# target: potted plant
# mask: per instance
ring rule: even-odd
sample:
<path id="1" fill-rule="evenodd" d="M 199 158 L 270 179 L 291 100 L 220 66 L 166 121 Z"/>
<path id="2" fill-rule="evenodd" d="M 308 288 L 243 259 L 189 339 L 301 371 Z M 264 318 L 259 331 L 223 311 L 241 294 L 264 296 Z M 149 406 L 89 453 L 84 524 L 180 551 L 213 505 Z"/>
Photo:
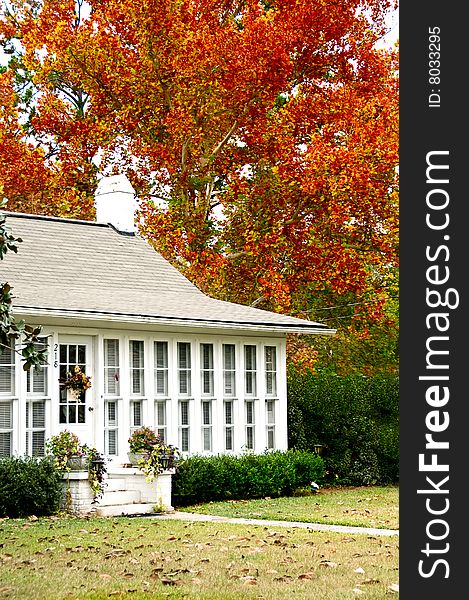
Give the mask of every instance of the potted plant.
<path id="1" fill-rule="evenodd" d="M 155 445 L 156 444 L 161 443 L 161 440 L 154 430 L 147 426 L 143 426 L 135 430 L 134 430 L 128 440 L 129 446 L 129 450 L 128 454 L 129 462 L 133 465 L 137 465 L 139 460 L 150 453 Z"/>
<path id="2" fill-rule="evenodd" d="M 49 438 L 46 442 L 46 450 L 54 456 L 58 468 L 63 471 L 80 470 L 85 470 L 88 466 L 88 460 L 82 448 L 78 437 L 73 433 L 67 430 L 63 430 L 58 434 Z"/>
<path id="3" fill-rule="evenodd" d="M 95 502 L 102 496 L 106 485 L 105 478 L 107 471 L 105 458 L 96 448 L 86 445 L 81 445 L 78 437 L 73 433 L 66 429 L 46 441 L 46 450 L 54 456 L 58 468 L 63 472 L 67 472 L 79 470 L 84 471 L 88 471 L 88 478 Z"/>
<path id="4" fill-rule="evenodd" d="M 173 468 L 179 456 L 179 451 L 175 446 L 165 444 L 152 428 L 144 426 L 133 432 L 128 441 L 130 451 L 128 454 L 130 462 L 141 470 L 146 476 L 147 481 L 150 482 L 160 473 L 167 469 Z"/>
<path id="5" fill-rule="evenodd" d="M 86 375 L 77 364 L 72 371 L 68 372 L 65 379 L 60 380 L 62 387 L 68 391 L 73 396 L 78 399 L 85 391 L 91 387 L 91 377 Z"/>

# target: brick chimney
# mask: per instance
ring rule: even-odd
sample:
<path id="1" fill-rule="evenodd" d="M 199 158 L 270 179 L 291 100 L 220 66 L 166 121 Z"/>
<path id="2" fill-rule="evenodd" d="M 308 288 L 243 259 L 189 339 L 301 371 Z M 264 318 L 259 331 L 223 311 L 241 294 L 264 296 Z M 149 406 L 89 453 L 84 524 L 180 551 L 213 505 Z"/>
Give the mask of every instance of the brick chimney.
<path id="1" fill-rule="evenodd" d="M 98 183 L 95 194 L 96 222 L 110 224 L 119 231 L 127 233 L 136 233 L 135 212 L 138 206 L 135 196 L 135 191 L 127 177 L 120 174 L 111 176 L 103 177 Z"/>

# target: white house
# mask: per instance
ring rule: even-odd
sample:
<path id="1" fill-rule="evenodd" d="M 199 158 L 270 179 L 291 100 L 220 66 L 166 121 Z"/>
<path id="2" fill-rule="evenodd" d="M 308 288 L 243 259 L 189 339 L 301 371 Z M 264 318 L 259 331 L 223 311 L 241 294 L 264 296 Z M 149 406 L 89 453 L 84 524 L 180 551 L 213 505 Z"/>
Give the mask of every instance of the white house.
<path id="1" fill-rule="evenodd" d="M 183 453 L 214 453 L 287 448 L 286 341 L 287 333 L 332 334 L 324 325 L 210 298 L 202 293 L 134 232 L 134 193 L 129 183 L 118 176 L 102 180 L 97 192 L 97 223 L 7 212 L 7 224 L 15 236 L 23 239 L 17 255 L 9 254 L 0 264 L 0 279 L 13 285 L 15 316 L 43 326 L 44 342 L 49 348 L 49 363 L 38 371 L 23 371 L 20 358 L 12 349 L 0 354 L 0 455 L 43 455 L 45 439 L 65 428 L 76 433 L 82 442 L 94 445 L 118 466 L 127 462 L 128 438 L 132 430 L 144 424 L 155 427 L 166 442 L 176 445 Z M 92 387 L 78 398 L 69 397 L 58 381 L 77 364 L 91 377 Z"/>

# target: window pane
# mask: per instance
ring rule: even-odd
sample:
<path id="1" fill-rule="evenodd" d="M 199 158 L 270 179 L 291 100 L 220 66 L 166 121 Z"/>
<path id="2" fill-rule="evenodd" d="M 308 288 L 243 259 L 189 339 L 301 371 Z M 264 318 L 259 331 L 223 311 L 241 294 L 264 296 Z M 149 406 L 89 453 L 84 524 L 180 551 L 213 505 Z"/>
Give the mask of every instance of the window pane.
<path id="1" fill-rule="evenodd" d="M 225 430 L 225 449 L 228 450 L 232 450 L 233 448 L 233 428 L 228 426 Z"/>
<path id="2" fill-rule="evenodd" d="M 225 402 L 225 423 L 228 424 L 233 424 L 233 403 L 231 402 Z"/>
<path id="3" fill-rule="evenodd" d="M 9 432 L 0 432 L 0 456 L 7 457 L 11 455 L 11 448 L 12 434 Z"/>
<path id="4" fill-rule="evenodd" d="M 11 402 L 0 402 L 0 429 L 8 429 L 12 428 L 12 406 Z"/>
<path id="5" fill-rule="evenodd" d="M 181 425 L 187 425 L 189 424 L 188 403 L 189 402 L 181 402 L 180 405 L 180 419 Z"/>
<path id="6" fill-rule="evenodd" d="M 158 426 L 162 426 L 166 425 L 166 403 L 164 402 L 157 402 L 157 424 Z"/>
<path id="7" fill-rule="evenodd" d="M 211 402 L 202 402 L 202 423 L 205 425 L 210 425 L 211 423 Z"/>

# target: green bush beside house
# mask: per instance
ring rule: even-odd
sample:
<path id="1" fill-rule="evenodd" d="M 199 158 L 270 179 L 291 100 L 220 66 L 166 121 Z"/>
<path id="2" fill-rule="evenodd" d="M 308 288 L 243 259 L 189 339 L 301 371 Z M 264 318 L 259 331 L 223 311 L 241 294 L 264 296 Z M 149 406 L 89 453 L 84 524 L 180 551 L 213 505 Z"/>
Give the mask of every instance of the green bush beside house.
<path id="1" fill-rule="evenodd" d="M 288 417 L 289 447 L 313 452 L 314 444 L 324 444 L 325 481 L 329 484 L 356 485 L 389 484 L 397 483 L 399 478 L 399 378 L 393 375 L 376 375 L 372 377 L 353 375 L 341 377 L 330 373 L 300 374 L 290 367 L 288 374 Z"/>
<path id="2" fill-rule="evenodd" d="M 39 458 L 23 457 L 8 457 L 0 459 L 0 517 L 8 517 L 12 518 L 25 517 L 30 515 L 43 516 L 50 515 L 58 512 L 63 501 L 63 489 L 61 473 L 52 457 Z"/>

